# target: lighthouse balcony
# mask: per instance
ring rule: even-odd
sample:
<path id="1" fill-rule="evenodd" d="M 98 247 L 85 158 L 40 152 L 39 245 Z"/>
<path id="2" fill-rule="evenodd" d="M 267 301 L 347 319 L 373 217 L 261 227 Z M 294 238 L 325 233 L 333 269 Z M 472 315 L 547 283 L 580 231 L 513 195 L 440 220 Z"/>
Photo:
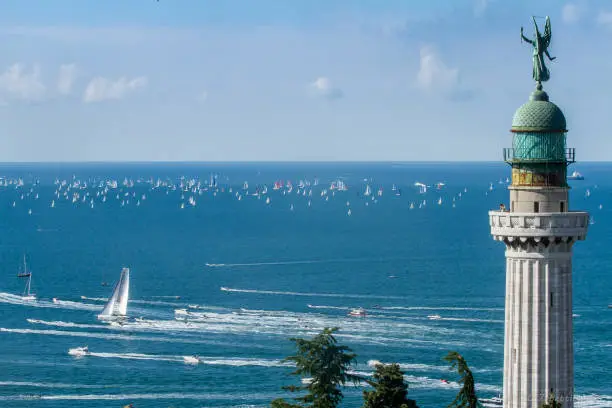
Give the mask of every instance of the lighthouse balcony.
<path id="1" fill-rule="evenodd" d="M 575 162 L 575 148 L 554 149 L 550 150 L 535 149 L 532 147 L 522 147 L 520 148 L 504 148 L 503 153 L 504 161 L 509 164 L 518 163 L 537 163 L 542 162 L 555 163 L 563 163 L 570 164 Z"/>
<path id="2" fill-rule="evenodd" d="M 575 240 L 585 240 L 589 222 L 589 213 L 574 211 L 559 213 L 522 213 L 502 211 L 490 211 L 489 214 L 491 233 L 496 240 L 502 240 L 507 237 L 547 237 L 572 238 Z"/>

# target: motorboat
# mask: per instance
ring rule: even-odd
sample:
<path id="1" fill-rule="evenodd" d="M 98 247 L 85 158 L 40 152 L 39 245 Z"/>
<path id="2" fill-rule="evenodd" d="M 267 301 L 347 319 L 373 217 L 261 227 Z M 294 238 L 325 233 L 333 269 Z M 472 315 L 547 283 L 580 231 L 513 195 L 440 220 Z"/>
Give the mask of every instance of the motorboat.
<path id="1" fill-rule="evenodd" d="M 348 316 L 359 317 L 366 317 L 366 313 L 365 309 L 361 308 L 356 308 L 349 311 Z"/>
<path id="2" fill-rule="evenodd" d="M 435 315 L 428 315 L 427 318 L 431 320 L 437 320 L 441 319 L 441 316 L 437 314 L 433 314 Z"/>
<path id="3" fill-rule="evenodd" d="M 78 347 L 69 349 L 68 354 L 77 357 L 81 357 L 85 356 L 90 355 L 90 352 L 87 345 L 83 347 Z"/>
<path id="4" fill-rule="evenodd" d="M 200 363 L 201 362 L 199 357 L 197 355 L 195 356 L 184 356 L 183 359 L 185 364 L 189 364 L 196 365 Z"/>
<path id="5" fill-rule="evenodd" d="M 571 175 L 567 176 L 567 179 L 570 180 L 584 180 L 584 176 L 580 173 L 577 171 L 573 171 Z"/>
<path id="6" fill-rule="evenodd" d="M 484 398 L 480 399 L 480 402 L 486 407 L 502 407 L 503 405 L 503 400 L 504 399 L 500 396 L 502 395 L 491 398 Z"/>

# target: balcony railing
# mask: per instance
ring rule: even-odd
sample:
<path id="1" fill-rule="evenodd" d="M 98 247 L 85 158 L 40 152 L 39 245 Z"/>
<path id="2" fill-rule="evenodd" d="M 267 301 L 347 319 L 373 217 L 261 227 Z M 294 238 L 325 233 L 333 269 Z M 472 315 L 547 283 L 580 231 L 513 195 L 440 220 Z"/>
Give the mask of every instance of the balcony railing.
<path id="1" fill-rule="evenodd" d="M 508 163 L 517 163 L 521 162 L 525 163 L 542 162 L 560 162 L 570 164 L 575 162 L 575 148 L 565 148 L 565 151 L 561 154 L 554 158 L 546 157 L 539 158 L 535 157 L 529 157 L 533 154 L 526 149 L 522 148 L 517 149 L 513 148 L 504 148 L 503 151 L 504 161 Z"/>
<path id="2" fill-rule="evenodd" d="M 495 237 L 573 237 L 579 240 L 583 240 L 587 232 L 589 221 L 589 214 L 585 212 L 541 213 L 519 213 L 503 211 L 489 211 L 491 234 Z"/>

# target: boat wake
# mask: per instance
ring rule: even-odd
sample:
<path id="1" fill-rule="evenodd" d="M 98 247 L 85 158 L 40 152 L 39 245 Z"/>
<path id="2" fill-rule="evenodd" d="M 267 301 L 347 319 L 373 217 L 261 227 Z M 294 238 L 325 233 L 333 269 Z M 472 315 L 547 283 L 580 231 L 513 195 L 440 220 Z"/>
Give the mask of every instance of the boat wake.
<path id="1" fill-rule="evenodd" d="M 134 353 L 117 353 L 95 352 L 90 351 L 86 357 L 110 358 L 134 360 L 141 360 L 162 361 L 189 364 L 217 365 L 238 367 L 243 366 L 278 367 L 294 367 L 292 363 L 283 362 L 279 360 L 268 359 L 246 358 L 209 357 L 179 356 L 181 355 L 158 355 Z"/>
<path id="2" fill-rule="evenodd" d="M 320 309 L 339 310 L 349 310 L 352 308 L 348 307 L 338 306 L 333 306 L 317 305 L 307 304 L 308 308 L 315 309 Z"/>
<path id="3" fill-rule="evenodd" d="M 455 321 L 464 322 L 485 323 L 496 323 L 501 324 L 505 322 L 502 320 L 487 319 L 471 318 L 464 318 L 444 317 L 440 317 L 435 319 L 435 320 L 440 321 Z"/>
<path id="4" fill-rule="evenodd" d="M 109 333 L 77 331 L 51 330 L 29 329 L 6 328 L 0 327 L 0 332 L 8 333 L 23 334 L 48 335 L 72 337 L 91 338 L 96 338 L 110 340 L 141 341 L 168 343 L 204 344 L 219 345 L 227 345 L 227 343 L 205 340 L 185 338 L 165 337 L 138 336 L 134 335 Z M 237 347 L 241 347 L 252 348 L 252 345 L 234 345 Z"/>
<path id="5" fill-rule="evenodd" d="M 276 394 L 256 394 L 252 393 L 246 394 L 218 394 L 209 392 L 195 393 L 182 393 L 152 393 L 130 394 L 77 394 L 55 395 L 45 395 L 35 394 L 29 395 L 25 394 L 0 396 L 0 401 L 50 400 L 98 401 L 108 400 L 119 401 L 146 400 L 158 401 L 161 400 L 201 400 L 250 401 L 268 401 L 279 396 Z M 235 408 L 244 407 L 244 405 L 240 405 Z"/>
<path id="6" fill-rule="evenodd" d="M 365 262 L 379 262 L 401 260 L 406 260 L 411 258 L 403 257 L 395 257 L 391 258 L 344 258 L 320 260 L 306 260 L 284 261 L 255 262 L 247 263 L 206 263 L 205 266 L 210 268 L 221 267 L 247 267 L 270 266 L 295 265 L 312 264 L 342 263 Z"/>
<path id="7" fill-rule="evenodd" d="M 404 299 L 403 297 L 395 296 L 373 295 L 358 294 L 324 293 L 306 293 L 302 292 L 280 291 L 245 289 L 222 287 L 219 290 L 227 292 L 247 293 L 258 294 L 276 295 L 291 296 L 321 297 L 353 298 L 364 299 Z"/>
<path id="8" fill-rule="evenodd" d="M 359 344 L 395 345 L 404 343 L 416 348 L 431 347 L 437 348 L 451 346 L 470 347 L 469 338 L 477 337 L 482 338 L 483 334 L 477 331 L 429 324 L 415 324 L 407 321 L 382 319 L 372 315 L 364 319 L 352 319 L 343 314 L 339 316 L 281 311 L 241 309 L 237 311 L 220 312 L 216 311 L 197 312 L 185 309 L 176 309 L 174 319 L 165 320 L 143 319 L 127 320 L 120 325 L 90 324 L 83 324 L 75 322 L 49 321 L 28 318 L 28 323 L 65 328 L 107 330 L 132 333 L 155 333 L 161 335 L 176 335 L 178 339 L 187 336 L 191 339 L 215 334 L 248 336 L 249 341 L 235 343 L 245 347 L 260 348 L 268 347 L 252 338 L 253 335 L 262 336 L 285 336 L 289 334 L 301 336 L 314 335 L 324 327 L 342 326 L 343 330 L 338 336 Z M 461 341 L 447 341 L 451 338 L 461 338 Z"/>
<path id="9" fill-rule="evenodd" d="M 174 302 L 162 301 L 153 300 L 133 299 L 129 299 L 129 303 L 150 305 L 169 306 L 178 307 L 185 306 L 185 303 Z M 81 300 L 86 300 L 100 302 L 107 302 L 109 298 L 97 297 L 93 297 L 81 296 Z M 161 296 L 160 296 L 160 298 L 166 298 Z M 174 298 L 176 297 L 171 297 Z"/>
<path id="10" fill-rule="evenodd" d="M 430 373 L 432 372 L 449 373 L 451 372 L 449 366 L 438 365 L 434 365 L 415 363 L 398 363 L 401 369 L 407 372 L 425 372 Z M 478 373 L 495 372 L 501 371 L 501 367 L 496 369 L 486 368 L 470 367 L 471 370 Z M 387 364 L 389 363 L 384 363 L 378 360 L 369 360 L 366 365 L 371 368 L 375 368 L 377 364 Z"/>
<path id="11" fill-rule="evenodd" d="M 110 326 L 98 324 L 82 324 L 70 322 L 56 321 L 47 321 L 36 319 L 27 318 L 26 321 L 32 324 L 37 324 L 49 326 L 59 327 L 80 328 L 84 328 L 103 329 L 107 327 L 113 327 L 115 326 Z"/>
<path id="12" fill-rule="evenodd" d="M 97 385 L 79 384 L 57 383 L 36 382 L 14 381 L 0 381 L 0 387 L 19 387 L 42 388 L 47 388 L 51 389 L 60 388 L 73 389 L 71 388 L 91 389 L 119 387 L 122 387 L 122 385 Z"/>
<path id="13" fill-rule="evenodd" d="M 502 308 L 494 308 L 462 307 L 444 307 L 422 306 L 390 306 L 386 307 L 380 307 L 380 309 L 385 310 L 405 310 L 409 311 L 420 310 L 432 310 L 453 311 L 495 311 L 499 311 L 503 312 L 505 310 Z"/>
<path id="14" fill-rule="evenodd" d="M 95 311 L 100 310 L 100 306 L 95 304 L 57 300 L 54 301 L 38 300 L 33 301 L 29 300 L 25 300 L 20 296 L 8 293 L 0 292 L 0 303 L 5 303 L 24 306 L 43 308 L 56 308 L 78 310 L 84 310 Z"/>

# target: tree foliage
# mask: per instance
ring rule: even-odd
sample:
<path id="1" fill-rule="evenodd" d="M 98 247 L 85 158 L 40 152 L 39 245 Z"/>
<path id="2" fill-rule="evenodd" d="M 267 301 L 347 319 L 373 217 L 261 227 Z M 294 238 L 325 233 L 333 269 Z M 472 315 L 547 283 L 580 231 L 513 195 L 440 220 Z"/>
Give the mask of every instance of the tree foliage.
<path id="1" fill-rule="evenodd" d="M 274 400 L 271 404 L 273 408 L 309 407 L 316 408 L 336 408 L 344 397 L 340 388 L 348 382 L 358 383 L 362 378 L 349 373 L 350 366 L 355 360 L 355 356 L 349 347 L 338 344 L 334 334 L 338 328 L 325 328 L 322 332 L 311 339 L 292 338 L 291 341 L 295 342 L 297 350 L 295 355 L 288 357 L 284 360 L 294 362 L 297 368 L 290 374 L 303 377 L 302 385 L 289 385 L 282 388 L 292 392 L 306 391 L 305 395 L 293 398 L 299 403 L 291 404 L 281 399 Z"/>
<path id="2" fill-rule="evenodd" d="M 562 404 L 556 400 L 554 393 L 550 394 L 547 401 L 542 406 L 542 408 L 562 408 Z"/>
<path id="3" fill-rule="evenodd" d="M 415 401 L 407 398 L 408 390 L 408 386 L 404 380 L 404 374 L 397 363 L 392 364 L 376 364 L 373 376 L 373 380 L 364 380 L 375 389 L 371 391 L 363 391 L 364 403 L 364 408 L 418 408 Z"/>
<path id="4" fill-rule="evenodd" d="M 457 369 L 457 371 L 460 376 L 459 382 L 462 386 L 454 401 L 448 406 L 449 408 L 453 407 L 462 408 L 477 408 L 482 406 L 479 402 L 475 390 L 475 383 L 472 372 L 469 368 L 467 363 L 463 357 L 457 352 L 451 351 L 443 358 L 451 364 L 451 369 Z"/>

